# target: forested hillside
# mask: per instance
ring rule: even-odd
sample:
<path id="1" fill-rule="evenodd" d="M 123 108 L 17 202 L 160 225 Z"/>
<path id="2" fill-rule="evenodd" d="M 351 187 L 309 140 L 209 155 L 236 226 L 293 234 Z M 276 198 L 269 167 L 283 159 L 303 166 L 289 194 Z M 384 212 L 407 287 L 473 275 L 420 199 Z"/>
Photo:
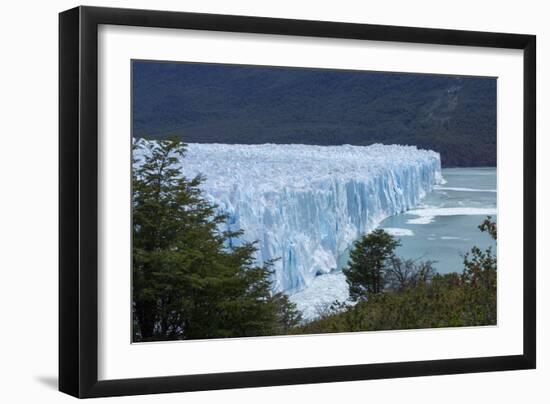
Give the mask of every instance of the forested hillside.
<path id="1" fill-rule="evenodd" d="M 348 144 L 367 145 L 374 143 L 415 145 L 441 152 L 443 166 L 496 166 L 496 79 L 433 75 L 377 73 L 353 71 L 175 63 L 165 63 L 134 61 L 132 66 L 133 80 L 133 137 L 160 138 L 176 135 L 188 143 L 294 143 L 328 145 Z"/>

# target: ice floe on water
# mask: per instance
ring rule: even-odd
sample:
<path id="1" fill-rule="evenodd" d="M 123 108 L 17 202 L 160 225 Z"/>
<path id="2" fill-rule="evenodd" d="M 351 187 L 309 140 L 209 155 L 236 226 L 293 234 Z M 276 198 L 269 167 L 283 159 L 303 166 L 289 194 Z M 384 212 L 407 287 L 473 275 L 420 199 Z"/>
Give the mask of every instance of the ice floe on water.
<path id="1" fill-rule="evenodd" d="M 402 228 L 393 228 L 389 227 L 387 228 L 383 228 L 383 230 L 390 234 L 390 235 L 398 237 L 405 236 L 414 236 L 414 232 L 410 229 Z"/>
<path id="2" fill-rule="evenodd" d="M 436 185 L 435 187 L 434 185 L 434 190 L 439 190 L 437 191 L 444 190 L 450 191 L 469 192 L 488 192 L 495 193 L 498 191 L 495 189 L 479 189 L 460 187 L 446 187 L 438 185 Z"/>
<path id="3" fill-rule="evenodd" d="M 419 216 L 416 218 L 407 220 L 407 224 L 417 224 L 419 225 L 432 223 L 435 218 L 432 216 Z"/>
<path id="4" fill-rule="evenodd" d="M 441 208 L 433 207 L 427 207 L 419 209 L 413 209 L 406 212 L 407 215 L 416 216 L 416 218 L 407 220 L 407 223 L 412 224 L 427 224 L 433 222 L 437 216 L 449 216 L 472 215 L 488 216 L 492 215 L 496 215 L 498 209 L 490 207 L 483 208 L 473 207 L 445 207 Z"/>

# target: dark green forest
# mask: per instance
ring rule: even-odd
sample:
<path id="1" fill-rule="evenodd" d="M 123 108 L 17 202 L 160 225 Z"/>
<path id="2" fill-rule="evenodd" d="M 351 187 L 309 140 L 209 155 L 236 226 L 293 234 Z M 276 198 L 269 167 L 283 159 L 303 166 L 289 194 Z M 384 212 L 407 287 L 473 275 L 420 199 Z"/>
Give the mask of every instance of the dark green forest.
<path id="1" fill-rule="evenodd" d="M 365 145 L 376 143 L 414 145 L 440 152 L 443 167 L 465 166 L 496 166 L 496 78 L 314 69 L 184 63 L 171 63 L 134 61 L 132 65 L 132 136 L 154 139 L 176 136 L 188 143 L 222 143 L 237 144 L 294 143 L 324 145 L 338 145 L 342 144 Z"/>
<path id="2" fill-rule="evenodd" d="M 335 302 L 314 321 L 305 323 L 296 307 L 283 293 L 272 293 L 271 264 L 259 265 L 254 260 L 255 243 L 246 243 L 235 247 L 231 240 L 242 235 L 242 231 L 231 232 L 218 230 L 227 217 L 216 213 L 216 207 L 204 198 L 199 187 L 204 177 L 186 178 L 176 164 L 179 158 L 185 157 L 186 145 L 177 139 L 148 144 L 147 149 L 135 154 L 144 156 L 142 161 L 134 161 L 132 175 L 133 248 L 132 252 L 133 342 L 338 332 L 485 325 L 496 325 L 496 256 L 490 247 L 486 251 L 475 247 L 464 258 L 464 272 L 441 275 L 434 270 L 431 262 L 419 262 L 401 259 L 394 254 L 399 241 L 380 229 L 361 237 L 352 248 L 348 265 L 343 270 L 349 287 L 352 302 Z M 478 227 L 496 240 L 496 224 L 489 217 Z M 134 148 L 144 147 L 136 143 Z"/>

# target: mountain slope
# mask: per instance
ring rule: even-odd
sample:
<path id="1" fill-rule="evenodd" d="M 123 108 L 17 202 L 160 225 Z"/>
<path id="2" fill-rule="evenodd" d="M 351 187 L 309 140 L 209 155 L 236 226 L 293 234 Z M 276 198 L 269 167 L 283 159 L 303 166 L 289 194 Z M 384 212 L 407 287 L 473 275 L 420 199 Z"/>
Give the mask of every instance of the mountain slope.
<path id="1" fill-rule="evenodd" d="M 132 66 L 133 80 L 133 137 L 158 138 L 175 135 L 190 143 L 242 143 L 251 144 L 274 143 L 293 143 L 327 145 L 349 144 L 366 145 L 375 143 L 415 145 L 440 152 L 443 166 L 496 166 L 496 79 L 435 75 L 377 73 L 373 72 L 185 63 L 166 63 L 134 61 Z"/>

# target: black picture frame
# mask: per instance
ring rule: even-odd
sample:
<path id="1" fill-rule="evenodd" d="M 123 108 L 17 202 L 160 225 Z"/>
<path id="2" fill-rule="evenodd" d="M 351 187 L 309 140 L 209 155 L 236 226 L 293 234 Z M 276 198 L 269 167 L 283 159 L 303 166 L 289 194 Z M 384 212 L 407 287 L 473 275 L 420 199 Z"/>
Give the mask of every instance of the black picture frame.
<path id="1" fill-rule="evenodd" d="M 78 7 L 59 14 L 59 292 L 59 390 L 79 398 L 284 385 L 495 371 L 536 368 L 536 162 L 536 36 L 528 35 L 450 30 L 269 18 L 110 8 Z M 524 69 L 523 84 L 524 141 L 523 172 L 524 187 L 523 272 L 523 354 L 507 356 L 289 369 L 98 381 L 98 159 L 98 28 L 100 24 L 187 29 L 350 39 L 518 49 L 523 50 Z"/>

